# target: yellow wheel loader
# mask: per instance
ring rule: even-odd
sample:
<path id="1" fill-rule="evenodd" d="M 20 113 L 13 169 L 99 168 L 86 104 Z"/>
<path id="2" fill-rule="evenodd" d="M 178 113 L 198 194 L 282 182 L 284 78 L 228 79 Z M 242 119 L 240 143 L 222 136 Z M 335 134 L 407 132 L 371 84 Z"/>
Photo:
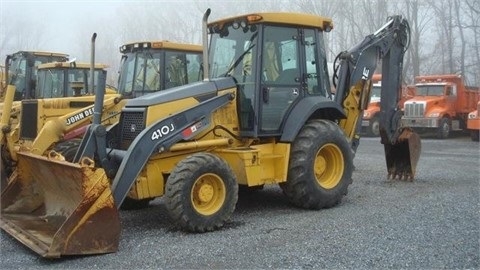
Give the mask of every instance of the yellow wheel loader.
<path id="1" fill-rule="evenodd" d="M 115 252 L 118 248 L 120 225 L 118 210 L 125 198 L 145 200 L 163 196 L 170 216 L 179 228 L 192 232 L 206 232 L 221 228 L 234 212 L 240 186 L 253 188 L 269 184 L 279 184 L 288 199 L 296 206 L 309 209 L 320 209 L 334 206 L 340 202 L 352 181 L 353 161 L 363 109 L 367 106 L 372 76 L 378 61 L 382 59 L 383 85 L 392 86 L 381 90 L 385 94 L 382 127 L 382 142 L 385 146 L 388 175 L 414 178 L 420 143 L 419 137 L 408 129 L 398 126 L 396 107 L 404 52 L 408 46 L 409 30 L 407 21 L 398 16 L 391 17 L 383 27 L 349 50 L 339 54 L 336 81 L 336 95 L 332 100 L 323 36 L 333 28 L 331 19 L 314 15 L 290 13 L 261 13 L 244 15 L 207 23 L 210 10 L 206 11 L 203 22 L 203 38 L 204 80 L 128 100 L 122 110 L 118 124 L 107 127 L 101 125 L 102 94 L 96 96 L 94 121 L 87 131 L 72 162 L 19 152 L 17 181 L 7 187 L 1 198 L 1 228 L 43 257 L 55 258 L 65 255 Z M 207 50 L 207 32 L 211 37 Z"/>

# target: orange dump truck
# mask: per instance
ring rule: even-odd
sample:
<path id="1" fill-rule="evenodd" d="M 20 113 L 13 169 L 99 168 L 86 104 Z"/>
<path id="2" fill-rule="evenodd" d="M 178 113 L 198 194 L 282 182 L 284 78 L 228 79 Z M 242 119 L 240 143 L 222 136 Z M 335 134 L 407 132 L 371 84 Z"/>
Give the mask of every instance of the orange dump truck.
<path id="1" fill-rule="evenodd" d="M 409 126 L 418 132 L 423 132 L 434 131 L 437 138 L 442 139 L 448 138 L 452 131 L 467 130 L 467 124 L 468 114 L 476 109 L 480 98 L 480 92 L 479 87 L 465 86 L 462 75 L 439 75 L 417 76 L 415 79 L 415 96 L 404 103 L 404 115 L 402 118 L 403 125 Z"/>
<path id="2" fill-rule="evenodd" d="M 477 101 L 477 106 L 476 110 L 473 111 L 468 114 L 467 125 L 467 129 L 470 130 L 471 137 L 472 141 L 479 141 L 480 133 L 480 100 L 478 103 Z"/>
<path id="3" fill-rule="evenodd" d="M 370 100 L 367 108 L 363 111 L 362 126 L 362 133 L 368 136 L 376 137 L 381 135 L 379 129 L 380 123 L 380 110 L 381 106 L 380 102 L 381 90 L 381 74 L 374 74 L 372 78 L 373 84 L 370 93 Z M 402 86 L 401 92 L 402 90 L 401 98 L 399 102 L 399 107 L 403 109 L 404 102 L 414 96 L 414 92 L 415 88 L 412 86 Z"/>

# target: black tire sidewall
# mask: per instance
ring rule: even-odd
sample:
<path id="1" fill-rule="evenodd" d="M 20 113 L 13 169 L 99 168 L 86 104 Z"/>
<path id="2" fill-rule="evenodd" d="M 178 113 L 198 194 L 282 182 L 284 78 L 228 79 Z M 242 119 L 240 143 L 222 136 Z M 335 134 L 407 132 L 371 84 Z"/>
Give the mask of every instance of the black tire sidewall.
<path id="1" fill-rule="evenodd" d="M 220 228 L 229 219 L 235 208 L 238 198 L 238 186 L 233 172 L 226 162 L 214 155 L 209 153 L 199 153 L 188 157 L 177 164 L 169 177 L 166 186 L 167 207 L 170 217 L 182 228 L 188 231 L 197 232 L 211 231 Z M 207 173 L 213 173 L 221 178 L 225 187 L 226 196 L 222 207 L 214 214 L 207 216 L 197 212 L 191 202 L 191 192 L 195 182 L 198 178 Z"/>
<path id="2" fill-rule="evenodd" d="M 347 193 L 347 189 L 351 182 L 353 169 L 353 158 L 351 148 L 344 134 L 336 123 L 326 120 L 313 120 L 308 123 L 299 133 L 292 145 L 287 182 L 281 184 L 282 189 L 294 204 L 303 208 L 318 209 L 331 207 L 339 203 L 342 197 Z M 343 155 L 344 169 L 341 179 L 337 185 L 330 189 L 326 189 L 318 184 L 314 171 L 314 166 L 315 158 L 319 149 L 329 143 L 333 143 L 340 149 Z"/>

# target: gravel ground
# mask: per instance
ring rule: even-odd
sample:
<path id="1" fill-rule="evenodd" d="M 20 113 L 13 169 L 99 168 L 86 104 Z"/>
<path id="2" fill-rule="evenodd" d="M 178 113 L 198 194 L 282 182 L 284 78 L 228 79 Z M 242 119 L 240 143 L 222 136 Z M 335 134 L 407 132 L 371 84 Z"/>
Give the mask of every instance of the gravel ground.
<path id="1" fill-rule="evenodd" d="M 312 211 L 295 208 L 287 202 L 279 187 L 273 186 L 248 194 L 241 194 L 231 222 L 223 230 L 202 234 L 187 234 L 175 229 L 167 218 L 165 207 L 161 199 L 154 200 L 149 208 L 142 210 L 121 212 L 122 234 L 118 252 L 104 255 L 47 260 L 38 256 L 3 232 L 0 233 L 1 246 L 0 269 L 203 269 L 261 269 L 276 268 L 317 269 L 322 268 L 337 269 L 480 269 L 480 196 L 479 179 L 480 151 L 479 144 L 466 137 L 457 137 L 449 140 L 422 139 L 422 153 L 414 182 L 394 181 L 387 180 L 383 148 L 378 138 L 365 138 L 361 141 L 355 162 L 354 180 L 348 194 L 338 206 L 320 211 Z"/>

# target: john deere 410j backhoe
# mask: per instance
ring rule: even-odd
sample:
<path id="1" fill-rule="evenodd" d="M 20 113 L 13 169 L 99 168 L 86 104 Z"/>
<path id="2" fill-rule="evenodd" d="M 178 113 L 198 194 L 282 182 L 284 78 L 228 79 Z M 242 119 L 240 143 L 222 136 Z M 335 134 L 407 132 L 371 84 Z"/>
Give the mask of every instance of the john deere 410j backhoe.
<path id="1" fill-rule="evenodd" d="M 330 19 L 314 15 L 287 13 L 261 13 L 244 15 L 207 23 L 209 9 L 204 15 L 204 81 L 178 87 L 129 100 L 122 111 L 119 123 L 107 129 L 100 124 L 102 95 L 96 95 L 94 122 L 89 128 L 72 163 L 19 152 L 19 173 L 15 183 L 7 187 L 1 198 L 1 228 L 43 257 L 57 257 L 64 255 L 115 252 L 118 248 L 120 225 L 118 209 L 126 197 L 138 200 L 146 200 L 164 196 L 168 213 L 180 228 L 193 232 L 211 231 L 221 228 L 234 211 L 238 196 L 238 186 L 254 187 L 270 184 L 279 184 L 290 201 L 296 206 L 309 209 L 320 209 L 338 204 L 352 181 L 353 153 L 357 144 L 362 111 L 367 106 L 372 76 L 378 60 L 382 59 L 382 142 L 385 146 L 387 169 L 389 177 L 414 178 L 420 145 L 419 135 L 399 126 L 398 94 L 404 53 L 408 45 L 409 30 L 407 21 L 398 16 L 391 17 L 383 27 L 349 50 L 339 54 L 336 95 L 332 101 L 323 35 L 334 27 Z M 210 35 L 210 43 L 207 50 L 207 30 Z"/>

